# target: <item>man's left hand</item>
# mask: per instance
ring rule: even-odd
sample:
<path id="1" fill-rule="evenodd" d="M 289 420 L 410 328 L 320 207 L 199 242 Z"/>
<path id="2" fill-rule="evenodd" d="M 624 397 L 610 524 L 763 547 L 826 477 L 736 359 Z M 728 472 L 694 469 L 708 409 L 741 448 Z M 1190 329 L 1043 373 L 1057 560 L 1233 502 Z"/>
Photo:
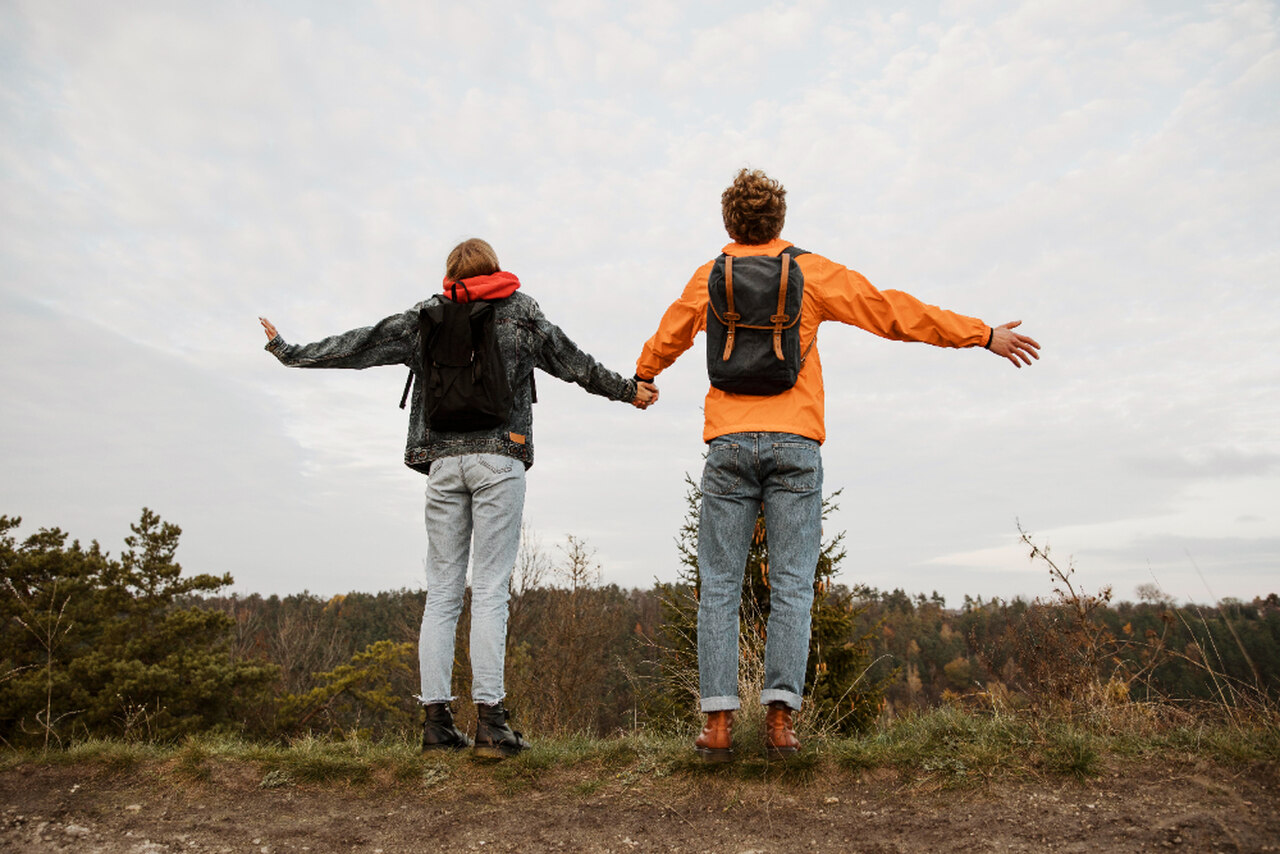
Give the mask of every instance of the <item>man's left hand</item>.
<path id="1" fill-rule="evenodd" d="M 991 341 L 988 349 L 994 353 L 1011 361 L 1015 367 L 1021 368 L 1023 364 L 1030 365 L 1033 359 L 1038 359 L 1040 345 L 1033 338 L 1011 331 L 1022 323 L 1019 319 L 994 327 Z"/>

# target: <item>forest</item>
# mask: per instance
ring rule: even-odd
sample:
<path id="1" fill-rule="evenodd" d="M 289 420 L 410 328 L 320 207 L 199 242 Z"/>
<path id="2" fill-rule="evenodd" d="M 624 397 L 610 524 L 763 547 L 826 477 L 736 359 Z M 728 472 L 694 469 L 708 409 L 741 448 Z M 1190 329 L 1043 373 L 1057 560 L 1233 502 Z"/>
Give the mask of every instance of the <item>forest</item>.
<path id="1" fill-rule="evenodd" d="M 269 741 L 311 734 L 343 738 L 409 737 L 418 725 L 416 644 L 425 590 L 402 590 L 321 597 L 305 592 L 287 596 L 227 595 L 230 575 L 185 575 L 176 559 L 181 530 L 145 508 L 117 557 L 54 528 L 19 537 L 20 518 L 0 515 L 0 744 L 55 748 L 93 737 L 167 741 L 210 731 Z M 1153 588 L 1140 589 L 1137 602 L 1113 601 L 1110 591 L 1081 591 L 1072 574 L 1024 534 L 1028 554 L 1049 571 L 1053 593 L 1034 601 L 972 598 L 950 605 L 940 595 L 878 590 L 837 581 L 845 552 L 840 533 L 825 541 L 814 581 L 813 624 L 801 726 L 833 734 L 865 732 L 878 722 L 946 705 L 1036 713 L 1080 703 L 1155 703 L 1174 708 L 1274 706 L 1280 695 L 1280 600 L 1274 592 L 1247 602 L 1226 600 L 1208 605 L 1178 605 Z M 520 727 L 530 734 L 608 736 L 637 730 L 686 731 L 696 718 L 697 490 L 689 483 L 687 519 L 677 537 L 682 565 L 678 579 L 643 590 L 606 585 L 589 543 L 572 536 L 548 550 L 526 536 L 512 582 L 507 665 L 507 703 Z M 743 697 L 758 692 L 768 601 L 768 532 L 759 521 L 744 576 L 741 628 Z M 468 608 L 458 626 L 454 694 L 469 698 L 467 650 Z M 473 712 L 460 701 L 454 705 L 463 726 Z"/>

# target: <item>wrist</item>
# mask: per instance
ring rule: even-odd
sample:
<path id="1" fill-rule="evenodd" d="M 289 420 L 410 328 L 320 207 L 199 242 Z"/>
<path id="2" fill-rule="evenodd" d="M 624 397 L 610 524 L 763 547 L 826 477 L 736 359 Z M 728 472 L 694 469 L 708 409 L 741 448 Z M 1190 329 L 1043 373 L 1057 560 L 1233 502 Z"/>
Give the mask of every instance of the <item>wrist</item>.
<path id="1" fill-rule="evenodd" d="M 994 339 L 994 327 L 990 327 L 989 330 L 986 342 L 984 345 L 984 349 L 990 350 Z"/>

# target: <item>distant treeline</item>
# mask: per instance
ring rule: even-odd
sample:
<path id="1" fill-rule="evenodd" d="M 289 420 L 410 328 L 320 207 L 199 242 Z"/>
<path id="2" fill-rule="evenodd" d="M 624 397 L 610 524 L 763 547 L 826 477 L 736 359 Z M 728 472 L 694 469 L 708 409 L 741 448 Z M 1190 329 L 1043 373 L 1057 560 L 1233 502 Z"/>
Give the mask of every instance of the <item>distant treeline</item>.
<path id="1" fill-rule="evenodd" d="M 1127 698 L 1222 701 L 1224 692 L 1254 689 L 1273 698 L 1280 698 L 1280 597 L 1273 593 L 1246 603 L 1227 599 L 1217 605 L 1174 606 L 1169 600 L 1111 603 L 1098 601 L 1083 615 L 1078 602 L 1058 597 L 1037 601 L 966 598 L 959 608 L 948 609 L 942 597 L 863 589 L 857 594 L 869 601 L 868 619 L 879 624 L 875 642 L 876 668 L 898 671 L 886 694 L 895 709 L 925 708 L 954 697 L 993 690 L 1014 693 L 1026 701 L 1071 688 L 1072 671 L 1088 667 L 1112 685 L 1124 684 Z"/>
<path id="2" fill-rule="evenodd" d="M 417 589 L 323 597 L 305 593 L 281 597 L 219 595 L 230 576 L 183 577 L 174 557 L 180 531 L 146 510 L 118 559 L 47 529 L 17 542 L 18 519 L 0 516 L 0 743 L 57 745 L 90 735 L 166 740 L 197 732 L 231 731 L 257 738 L 281 738 L 309 732 L 379 736 L 412 732 L 417 720 L 417 640 L 425 593 Z M 826 544 L 815 582 L 815 620 L 806 693 L 811 724 L 840 731 L 863 729 L 877 718 L 954 702 L 1014 709 L 1073 702 L 1090 692 L 1096 701 L 1275 702 L 1280 696 L 1280 597 L 1176 607 L 1153 591 L 1136 605 L 1074 590 L 1066 573 L 1051 597 L 1036 602 L 969 599 L 950 609 L 941 597 L 843 586 L 832 581 L 843 554 L 838 537 Z M 611 732 L 687 725 L 696 718 L 696 568 L 687 549 L 680 580 L 640 591 L 599 584 L 600 570 L 584 542 L 570 537 L 554 558 L 531 546 L 522 553 L 512 592 L 507 673 L 508 704 L 527 733 Z M 749 699 L 768 612 L 767 535 L 760 525 L 744 585 L 744 699 Z M 458 629 L 455 706 L 464 726 L 469 719 L 468 612 L 465 608 Z"/>
<path id="3" fill-rule="evenodd" d="M 525 720 L 536 719 L 542 729 L 581 730 L 604 734 L 640 725 L 665 726 L 674 717 L 659 674 L 668 640 L 662 626 L 663 603 L 679 588 L 625 589 L 610 585 L 575 590 L 539 586 L 513 595 L 508 668 L 509 702 Z M 966 697 L 999 692 L 1026 705 L 1079 665 L 1072 614 L 1044 602 L 968 599 L 958 608 L 948 608 L 942 596 L 859 588 L 851 592 L 838 587 L 832 592 L 848 594 L 859 610 L 857 634 L 872 635 L 869 682 L 883 682 L 884 711 L 899 714 Z M 1115 657 L 1096 662 L 1105 675 L 1140 672 L 1142 677 L 1124 684 L 1127 698 L 1219 701 L 1224 686 L 1253 687 L 1280 699 L 1280 597 L 1272 594 L 1246 603 L 1174 607 L 1164 603 L 1120 603 L 1097 608 L 1091 616 L 1113 639 Z M 327 599 L 310 595 L 205 598 L 201 603 L 235 617 L 237 656 L 280 666 L 280 690 L 299 694 L 315 686 L 315 674 L 331 670 L 371 645 L 384 640 L 416 646 L 424 592 L 402 590 L 375 594 L 352 593 Z M 468 697 L 465 611 L 457 646 L 457 695 Z M 415 693 L 416 669 L 403 684 L 405 694 Z M 694 711 L 694 695 L 688 694 L 688 711 Z"/>

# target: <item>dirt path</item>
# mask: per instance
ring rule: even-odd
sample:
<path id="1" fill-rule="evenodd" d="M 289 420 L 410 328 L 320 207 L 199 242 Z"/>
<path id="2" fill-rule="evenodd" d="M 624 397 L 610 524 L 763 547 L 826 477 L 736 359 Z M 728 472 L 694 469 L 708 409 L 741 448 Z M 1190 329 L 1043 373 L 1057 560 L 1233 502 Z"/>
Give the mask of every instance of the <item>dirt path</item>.
<path id="1" fill-rule="evenodd" d="M 1274 768 L 1239 772 L 1201 763 L 1128 763 L 1083 784 L 1058 777 L 989 783 L 964 789 L 939 790 L 900 781 L 893 772 L 824 772 L 805 782 L 768 782 L 718 774 L 680 774 L 654 779 L 636 772 L 593 774 L 575 769 L 549 769 L 532 781 L 501 777 L 490 768 L 463 763 L 453 766 L 444 780 L 427 769 L 421 782 L 264 787 L 262 771 L 250 763 L 219 762 L 205 780 L 191 781 L 168 766 L 113 772 L 97 767 L 26 767 L 0 771 L 0 850 L 17 854 L 44 852 L 163 854 L 170 852 L 408 852 L 413 851 L 640 852 L 926 852 L 943 851 L 1056 852 L 1167 851 L 1280 852 L 1280 782 Z"/>

